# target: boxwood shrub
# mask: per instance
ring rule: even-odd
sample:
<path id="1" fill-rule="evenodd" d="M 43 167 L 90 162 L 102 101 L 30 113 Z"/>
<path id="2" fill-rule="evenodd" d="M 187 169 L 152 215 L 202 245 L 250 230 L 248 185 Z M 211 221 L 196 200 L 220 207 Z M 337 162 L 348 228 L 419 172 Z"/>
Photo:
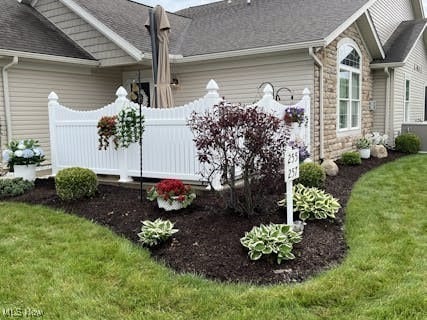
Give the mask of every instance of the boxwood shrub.
<path id="1" fill-rule="evenodd" d="M 300 165 L 300 170 L 299 177 L 296 182 L 305 186 L 310 187 L 323 188 L 326 179 L 326 175 L 325 171 L 323 167 L 316 163 L 304 163 Z"/>
<path id="2" fill-rule="evenodd" d="M 98 183 L 96 174 L 92 171 L 88 169 L 76 167 L 72 167 L 74 168 L 69 168 L 59 171 L 55 178 L 55 183 L 57 195 L 63 200 L 67 201 L 80 199 L 80 198 L 93 196 L 96 192 Z"/>
<path id="3" fill-rule="evenodd" d="M 352 165 L 350 166 L 360 165 L 362 162 L 361 157 L 359 152 L 354 151 L 350 151 L 348 152 L 344 152 L 341 156 L 341 163 L 345 164 L 346 165 Z"/>
<path id="4" fill-rule="evenodd" d="M 401 152 L 413 154 L 417 153 L 420 149 L 421 142 L 420 138 L 416 135 L 412 133 L 404 133 L 404 134 L 397 136 L 395 140 L 395 147 L 397 151 L 401 151 Z"/>

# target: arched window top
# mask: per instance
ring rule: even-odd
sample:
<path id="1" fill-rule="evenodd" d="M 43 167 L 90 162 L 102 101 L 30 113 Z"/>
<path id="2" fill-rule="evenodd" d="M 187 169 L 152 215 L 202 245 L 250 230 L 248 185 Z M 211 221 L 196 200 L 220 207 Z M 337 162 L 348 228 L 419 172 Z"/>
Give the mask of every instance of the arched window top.
<path id="1" fill-rule="evenodd" d="M 348 66 L 353 68 L 360 69 L 360 60 L 361 60 L 360 56 L 359 51 L 357 48 L 350 44 L 343 44 L 339 49 L 339 61 L 340 65 Z"/>

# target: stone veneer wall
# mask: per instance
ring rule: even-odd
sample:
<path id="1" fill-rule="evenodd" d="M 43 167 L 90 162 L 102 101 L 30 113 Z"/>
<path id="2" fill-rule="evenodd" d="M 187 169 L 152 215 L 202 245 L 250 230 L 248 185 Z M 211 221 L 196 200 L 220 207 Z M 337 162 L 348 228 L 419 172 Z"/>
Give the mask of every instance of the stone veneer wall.
<path id="1" fill-rule="evenodd" d="M 324 67 L 324 159 L 338 159 L 342 153 L 346 151 L 356 150 L 355 141 L 361 136 L 372 131 L 373 123 L 373 115 L 369 108 L 369 101 L 372 100 L 373 80 L 373 75 L 370 68 L 370 56 L 358 30 L 356 26 L 352 25 L 325 48 L 316 53 L 321 60 Z M 361 133 L 357 135 L 337 136 L 337 43 L 344 38 L 349 38 L 356 42 L 362 54 L 362 99 L 361 104 L 362 110 L 361 129 Z M 319 77 L 319 68 L 315 66 L 315 70 L 314 88 L 315 92 L 314 97 L 314 119 L 313 123 L 314 129 L 313 157 L 316 162 L 320 159 L 320 125 L 319 112 L 320 108 L 319 97 L 320 90 Z"/>

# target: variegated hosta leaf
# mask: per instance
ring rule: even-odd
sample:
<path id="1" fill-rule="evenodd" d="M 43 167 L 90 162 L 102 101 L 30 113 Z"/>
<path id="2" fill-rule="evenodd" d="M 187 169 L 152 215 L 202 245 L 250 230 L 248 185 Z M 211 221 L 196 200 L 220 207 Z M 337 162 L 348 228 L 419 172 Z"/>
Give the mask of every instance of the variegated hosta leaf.
<path id="1" fill-rule="evenodd" d="M 163 220 L 160 218 L 153 221 L 146 220 L 142 222 L 143 225 L 140 233 L 138 233 L 140 240 L 144 245 L 150 246 L 154 246 L 167 239 L 173 234 L 179 231 L 178 229 L 173 229 L 174 224 L 168 220 Z"/>
<path id="2" fill-rule="evenodd" d="M 260 259 L 262 255 L 274 254 L 278 254 L 278 264 L 284 259 L 288 259 L 294 257 L 291 253 L 293 243 L 301 242 L 301 233 L 298 233 L 291 230 L 290 226 L 282 224 L 276 224 L 264 225 L 262 224 L 258 227 L 253 227 L 250 232 L 246 232 L 244 237 L 240 239 L 241 244 L 245 247 L 249 249 L 248 255 L 251 260 L 256 260 Z"/>
<path id="3" fill-rule="evenodd" d="M 311 218 L 320 219 L 331 218 L 335 218 L 335 215 L 341 207 L 337 199 L 321 190 L 316 188 L 308 188 L 300 184 L 294 187 L 293 202 L 295 211 L 299 212 L 301 220 L 306 220 Z M 278 202 L 279 206 L 286 206 L 286 198 Z"/>

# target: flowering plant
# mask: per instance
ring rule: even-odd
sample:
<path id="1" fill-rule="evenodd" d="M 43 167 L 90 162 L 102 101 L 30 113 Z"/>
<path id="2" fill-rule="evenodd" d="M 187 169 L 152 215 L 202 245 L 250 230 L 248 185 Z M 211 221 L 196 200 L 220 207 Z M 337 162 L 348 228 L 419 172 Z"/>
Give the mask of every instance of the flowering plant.
<path id="1" fill-rule="evenodd" d="M 124 148 L 128 148 L 131 143 L 139 142 L 140 138 L 144 131 L 144 115 L 140 114 L 137 110 L 128 103 L 127 103 L 117 115 L 111 116 L 105 116 L 100 119 L 97 126 L 98 130 L 99 140 L 98 138 L 99 143 L 98 150 L 102 149 L 106 150 L 109 146 L 111 137 L 116 149 L 120 147 Z"/>
<path id="2" fill-rule="evenodd" d="M 294 149 L 298 149 L 299 151 L 299 161 L 302 162 L 311 156 L 310 155 L 310 154 L 307 147 L 303 141 L 299 139 L 297 139 L 297 140 L 289 142 L 289 146 Z"/>
<path id="3" fill-rule="evenodd" d="M 121 147 L 126 148 L 132 143 L 138 142 L 144 130 L 143 126 L 139 124 L 144 122 L 144 116 L 141 114 L 133 107 L 128 103 L 119 113 L 117 117 L 116 128 L 115 134 L 118 142 L 117 147 Z"/>
<path id="4" fill-rule="evenodd" d="M 38 141 L 30 139 L 31 140 L 13 140 L 7 145 L 7 149 L 3 151 L 3 161 L 6 162 L 10 170 L 12 171 L 14 165 L 29 165 L 34 164 L 38 165 L 45 160 L 45 156 L 43 150 L 39 147 Z"/>
<path id="5" fill-rule="evenodd" d="M 378 132 L 372 132 L 372 133 L 365 135 L 365 138 L 371 141 L 372 145 L 386 145 L 388 140 L 388 135 L 384 134 L 385 135 L 382 135 Z"/>
<path id="6" fill-rule="evenodd" d="M 106 150 L 108 147 L 110 143 L 110 138 L 113 138 L 113 141 L 116 147 L 117 148 L 118 143 L 116 135 L 115 137 L 116 131 L 116 124 L 117 116 L 103 116 L 99 121 L 97 126 L 98 130 L 99 140 L 98 138 L 99 144 L 98 150 L 102 149 Z"/>
<path id="7" fill-rule="evenodd" d="M 284 120 L 286 124 L 290 125 L 292 123 L 298 123 L 301 127 L 301 124 L 305 121 L 307 117 L 305 115 L 304 108 L 297 106 L 293 106 L 285 109 L 285 112 L 283 120 Z"/>
<path id="8" fill-rule="evenodd" d="M 147 191 L 147 199 L 151 201 L 160 198 L 171 203 L 174 201 L 178 201 L 182 203 L 182 207 L 188 207 L 196 197 L 196 193 L 192 192 L 191 186 L 182 184 L 182 181 L 173 179 L 167 179 L 161 181 Z"/>

